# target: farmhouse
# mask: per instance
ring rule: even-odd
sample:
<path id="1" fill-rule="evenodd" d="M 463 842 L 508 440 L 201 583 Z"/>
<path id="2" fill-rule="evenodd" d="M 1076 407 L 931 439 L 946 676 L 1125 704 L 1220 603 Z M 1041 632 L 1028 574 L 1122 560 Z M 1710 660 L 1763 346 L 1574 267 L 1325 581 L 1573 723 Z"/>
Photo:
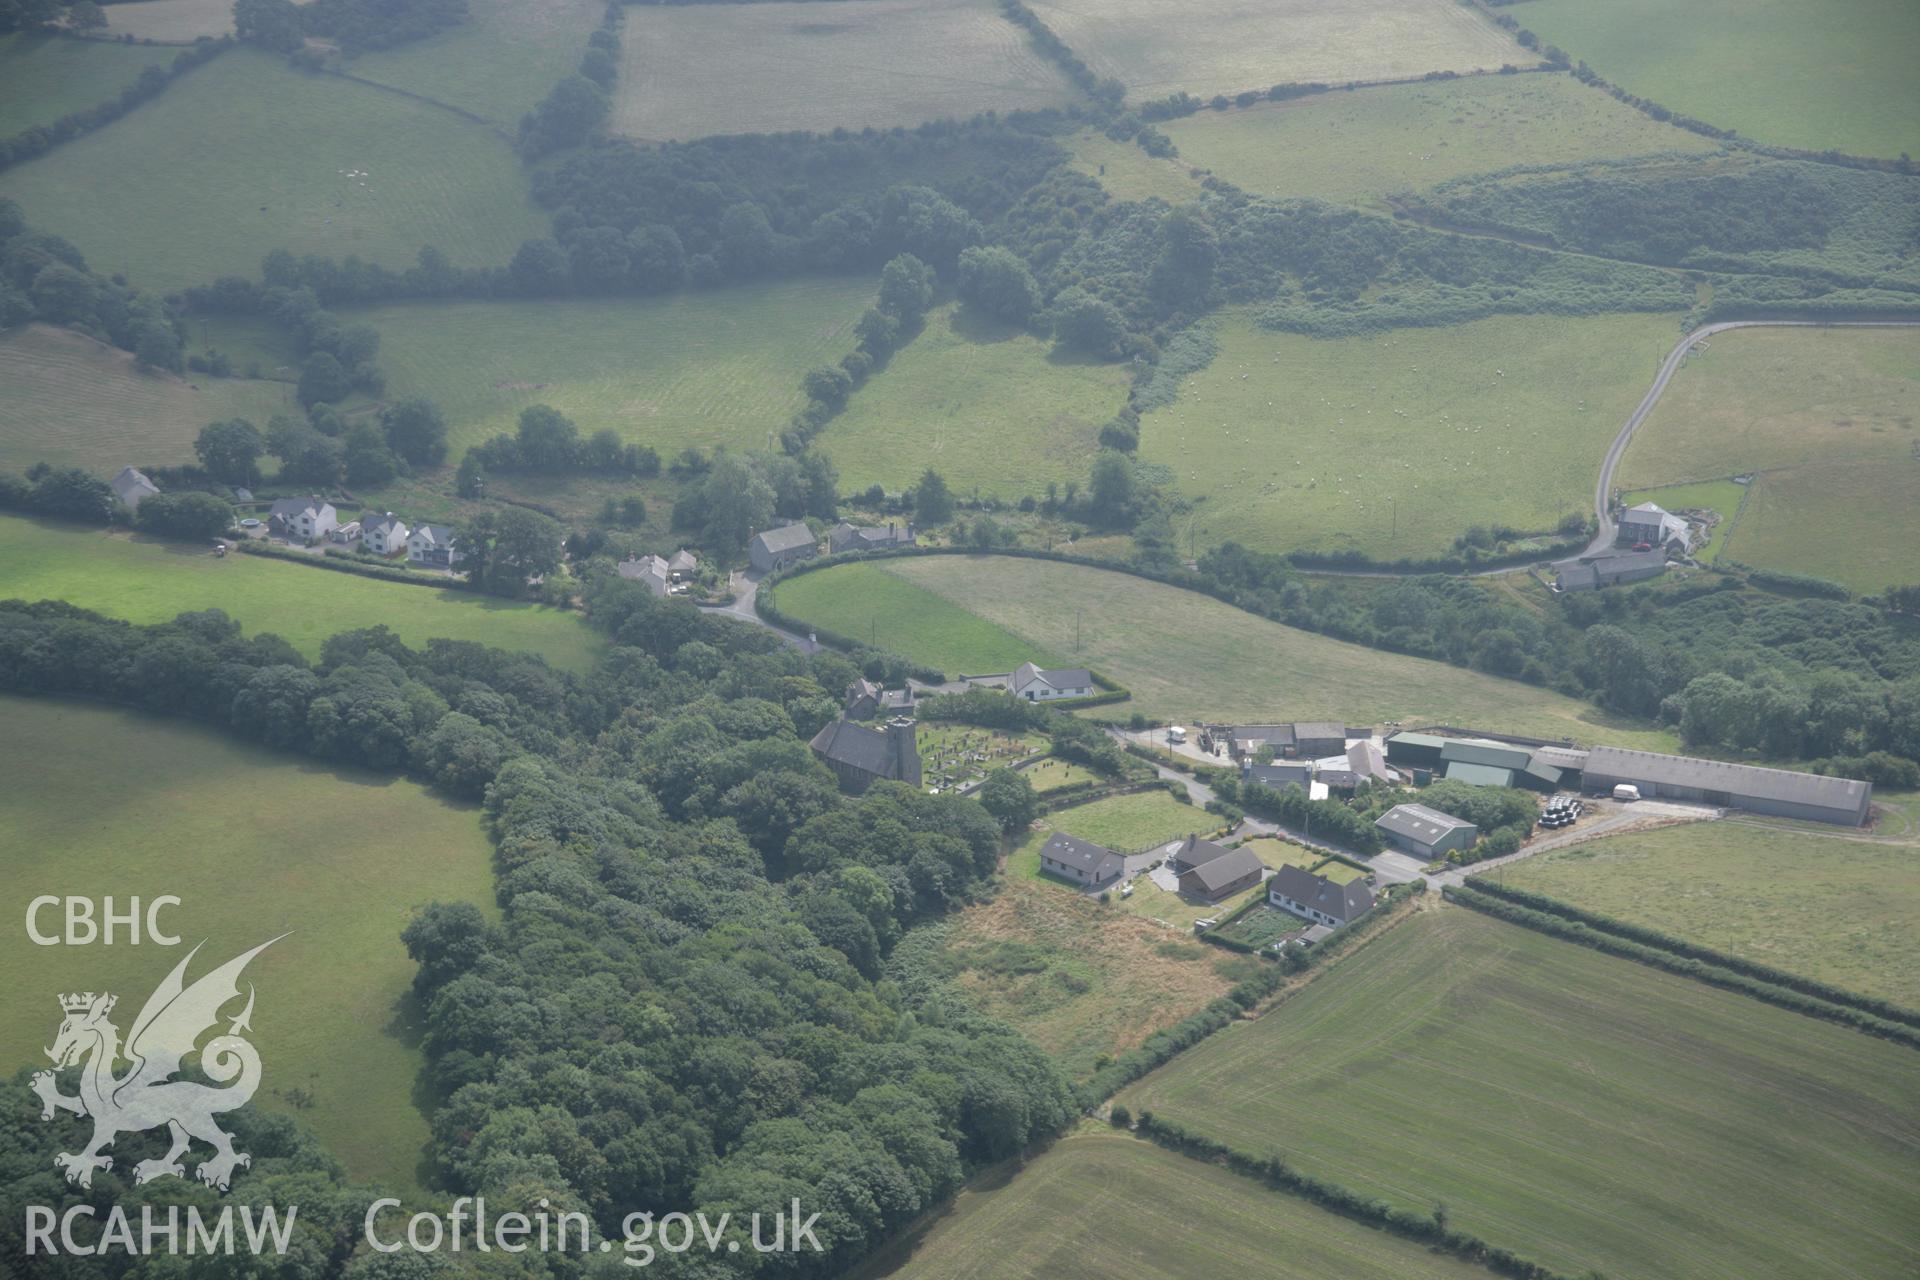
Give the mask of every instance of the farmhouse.
<path id="1" fill-rule="evenodd" d="M 1588 754 L 1583 772 L 1583 787 L 1590 792 L 1606 793 L 1622 783 L 1636 786 L 1642 796 L 1679 799 L 1779 816 L 1857 826 L 1866 821 L 1871 799 L 1871 784 L 1864 781 L 1610 747 L 1594 747 Z"/>
<path id="2" fill-rule="evenodd" d="M 407 554 L 410 562 L 430 567 L 449 568 L 461 557 L 454 546 L 455 536 L 451 527 L 424 524 L 415 528 L 407 539 Z"/>
<path id="3" fill-rule="evenodd" d="M 1432 861 L 1451 851 L 1467 849 L 1477 837 L 1478 831 L 1474 824 L 1419 804 L 1402 804 L 1394 807 L 1376 821 L 1375 825 L 1390 844 L 1404 851 L 1418 855 Z"/>
<path id="4" fill-rule="evenodd" d="M 1121 856 L 1099 845 L 1079 840 L 1063 833 L 1055 833 L 1041 849 L 1041 866 L 1043 871 L 1069 879 L 1090 887 L 1098 887 L 1124 874 L 1125 862 Z"/>
<path id="5" fill-rule="evenodd" d="M 337 512 L 332 504 L 312 496 L 307 498 L 289 498 L 275 501 L 269 510 L 268 523 L 270 530 L 290 539 L 296 539 L 310 544 L 327 535 L 338 526 Z"/>
<path id="6" fill-rule="evenodd" d="M 1620 553 L 1584 558 L 1562 567 L 1556 576 L 1555 588 L 1563 592 L 1594 590 L 1607 586 L 1648 579 L 1664 573 L 1667 565 L 1665 551 L 1657 549 Z"/>
<path id="7" fill-rule="evenodd" d="M 897 718 L 876 730 L 842 718 L 829 723 L 810 740 L 810 748 L 835 774 L 841 788 L 851 795 L 863 794 L 874 782 L 886 780 L 904 782 L 918 789 L 923 781 L 914 720 Z"/>
<path id="8" fill-rule="evenodd" d="M 1307 761 L 1275 761 L 1264 765 L 1257 763 L 1249 756 L 1242 759 L 1242 782 L 1266 786 L 1276 790 L 1283 790 L 1289 786 L 1297 786 L 1304 790 L 1309 790 L 1314 776 L 1314 764 Z"/>
<path id="9" fill-rule="evenodd" d="M 1652 502 L 1645 502 L 1624 511 L 1619 518 L 1617 543 L 1628 546 L 1644 543 L 1655 549 L 1663 549 L 1671 543 L 1677 543 L 1682 553 L 1688 548 L 1688 526 L 1686 520 L 1670 513 Z"/>
<path id="10" fill-rule="evenodd" d="M 640 582 L 657 598 L 663 598 L 670 593 L 672 582 L 672 573 L 668 561 L 656 555 L 649 555 L 643 557 L 631 556 L 617 565 L 617 571 L 624 580 Z"/>
<path id="11" fill-rule="evenodd" d="M 1352 922 L 1372 909 L 1375 904 L 1374 894 L 1363 879 L 1342 885 L 1289 863 L 1281 867 L 1268 883 L 1268 901 L 1273 905 L 1332 929 L 1336 929 Z"/>
<path id="12" fill-rule="evenodd" d="M 1015 696 L 1031 702 L 1090 696 L 1098 692 L 1090 671 L 1084 668 L 1042 669 L 1028 661 L 1011 673 L 1005 673 L 964 677 L 969 685 L 982 688 L 1003 688 Z"/>
<path id="13" fill-rule="evenodd" d="M 364 517 L 361 523 L 361 545 L 364 550 L 379 556 L 390 556 L 402 553 L 407 549 L 410 532 L 407 526 L 390 511 L 376 516 Z"/>
<path id="14" fill-rule="evenodd" d="M 917 537 L 911 523 L 900 525 L 890 522 L 884 527 L 861 527 L 842 520 L 829 534 L 829 549 L 832 554 L 856 551 L 863 551 L 916 545 Z"/>
<path id="15" fill-rule="evenodd" d="M 146 474 L 128 465 L 110 482 L 110 487 L 118 500 L 132 510 L 136 510 L 143 499 L 160 491 Z"/>
<path id="16" fill-rule="evenodd" d="M 809 526 L 801 522 L 757 533 L 749 542 L 748 549 L 750 563 L 755 570 L 766 572 L 815 556 L 818 550 L 817 540 Z"/>

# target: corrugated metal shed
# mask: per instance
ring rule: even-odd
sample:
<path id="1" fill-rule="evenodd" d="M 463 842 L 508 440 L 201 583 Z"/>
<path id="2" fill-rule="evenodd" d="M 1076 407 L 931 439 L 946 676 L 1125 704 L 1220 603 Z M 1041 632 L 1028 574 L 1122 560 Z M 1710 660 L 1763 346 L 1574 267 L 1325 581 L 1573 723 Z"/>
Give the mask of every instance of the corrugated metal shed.
<path id="1" fill-rule="evenodd" d="M 1507 768 L 1461 761 L 1454 761 L 1447 764 L 1445 774 L 1446 779 L 1464 782 L 1473 785 L 1509 787 L 1514 785 L 1514 770 Z"/>

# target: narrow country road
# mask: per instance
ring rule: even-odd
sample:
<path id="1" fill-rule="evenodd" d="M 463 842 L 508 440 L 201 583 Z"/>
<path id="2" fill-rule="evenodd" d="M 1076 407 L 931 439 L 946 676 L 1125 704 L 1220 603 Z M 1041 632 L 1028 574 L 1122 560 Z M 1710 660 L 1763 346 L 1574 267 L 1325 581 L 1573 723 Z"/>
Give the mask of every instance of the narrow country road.
<path id="1" fill-rule="evenodd" d="M 769 630 L 800 650 L 804 654 L 811 654 L 820 650 L 823 646 L 815 640 L 775 625 L 759 615 L 754 604 L 761 578 L 757 573 L 736 571 L 729 585 L 736 595 L 733 603 L 721 606 L 700 606 L 702 613 L 727 617 Z"/>

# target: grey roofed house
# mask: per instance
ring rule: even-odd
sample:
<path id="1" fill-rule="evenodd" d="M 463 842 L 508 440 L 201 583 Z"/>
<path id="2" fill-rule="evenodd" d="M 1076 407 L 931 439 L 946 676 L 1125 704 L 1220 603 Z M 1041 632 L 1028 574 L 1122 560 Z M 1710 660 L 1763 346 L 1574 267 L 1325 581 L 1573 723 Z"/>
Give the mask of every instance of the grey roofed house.
<path id="1" fill-rule="evenodd" d="M 1230 852 L 1226 847 L 1211 841 L 1199 839 L 1196 834 L 1190 833 L 1175 851 L 1168 858 L 1169 867 L 1177 873 L 1196 867 L 1223 856 Z"/>
<path id="2" fill-rule="evenodd" d="M 879 685 L 862 677 L 850 683 L 845 691 L 843 703 L 843 716 L 848 719 L 858 720 L 869 718 L 877 712 L 881 703 L 882 690 Z"/>
<path id="3" fill-rule="evenodd" d="M 829 551 L 836 554 L 848 551 L 860 551 L 916 545 L 917 536 L 911 523 L 899 524 L 892 522 L 885 526 L 857 526 L 842 520 L 829 534 Z"/>
<path id="4" fill-rule="evenodd" d="M 1294 727 L 1290 724 L 1277 725 L 1250 725 L 1233 727 L 1227 731 L 1231 751 L 1236 756 L 1256 753 L 1263 746 L 1272 746 L 1276 754 L 1287 754 L 1295 745 Z"/>
<path id="5" fill-rule="evenodd" d="M 1023 664 L 1012 673 L 1009 687 L 1015 696 L 1029 699 L 1057 697 L 1085 696 L 1093 690 L 1094 684 L 1090 671 L 1084 668 L 1042 669 L 1031 661 Z"/>
<path id="6" fill-rule="evenodd" d="M 1178 875 L 1178 885 L 1181 893 L 1210 900 L 1216 899 L 1258 883 L 1266 871 L 1265 866 L 1252 851 L 1243 847 L 1221 851 L 1219 855 L 1189 867 Z"/>
<path id="7" fill-rule="evenodd" d="M 1556 576 L 1555 588 L 1563 592 L 1583 591 L 1656 577 L 1666 571 L 1666 556 L 1662 548 L 1639 552 L 1627 552 L 1587 558 L 1562 566 Z"/>
<path id="8" fill-rule="evenodd" d="M 1347 725 L 1336 722 L 1295 722 L 1293 729 L 1296 749 L 1301 756 L 1322 756 L 1345 752 L 1347 736 Z"/>
<path id="9" fill-rule="evenodd" d="M 150 478 L 132 466 L 125 466 L 110 483 L 110 488 L 118 500 L 131 509 L 136 510 L 143 499 L 161 492 Z"/>
<path id="10" fill-rule="evenodd" d="M 1662 548 L 1670 542 L 1678 540 L 1684 548 L 1687 541 L 1687 521 L 1649 501 L 1637 505 L 1624 511 L 1619 519 L 1617 541 L 1624 544 L 1632 544 L 1644 541 L 1656 548 Z"/>
<path id="11" fill-rule="evenodd" d="M 663 598 L 669 594 L 672 578 L 669 562 L 656 555 L 628 557 L 617 565 L 617 570 L 621 578 L 644 584 L 655 597 Z"/>
<path id="12" fill-rule="evenodd" d="M 1794 771 L 1609 747 L 1594 747 L 1588 754 L 1581 785 L 1589 791 L 1605 792 L 1622 783 L 1637 786 L 1643 796 L 1675 798 L 1769 814 L 1851 825 L 1861 825 L 1868 815 L 1872 788 L 1869 782 Z"/>
<path id="13" fill-rule="evenodd" d="M 1398 847 L 1431 855 L 1468 847 L 1478 835 L 1478 829 L 1474 824 L 1423 805 L 1410 803 L 1397 805 L 1376 820 L 1375 825 L 1389 841 Z"/>
<path id="14" fill-rule="evenodd" d="M 1242 760 L 1242 778 L 1244 782 L 1250 782 L 1280 790 L 1292 785 L 1297 785 L 1303 790 L 1308 790 L 1314 776 L 1314 764 L 1309 761 L 1276 761 L 1266 764 L 1260 764 L 1247 757 Z"/>
<path id="15" fill-rule="evenodd" d="M 680 548 L 667 561 L 667 567 L 670 573 L 676 576 L 681 576 L 693 573 L 697 570 L 698 560 L 694 554 L 685 548 Z"/>
<path id="16" fill-rule="evenodd" d="M 923 782 L 914 721 L 902 719 L 892 720 L 878 730 L 842 718 L 825 725 L 809 743 L 811 750 L 833 770 L 843 789 L 852 794 L 861 794 L 877 781 L 887 780 L 905 782 L 917 788 Z"/>
<path id="17" fill-rule="evenodd" d="M 1041 864 L 1043 871 L 1069 878 L 1090 886 L 1097 886 L 1122 875 L 1125 869 L 1125 859 L 1102 846 L 1081 840 L 1064 833 L 1055 833 L 1041 849 Z"/>
<path id="18" fill-rule="evenodd" d="M 748 550 L 750 562 L 755 569 L 768 571 L 802 559 L 812 558 L 818 551 L 818 541 L 810 528 L 802 521 L 757 533 L 749 542 Z"/>
<path id="19" fill-rule="evenodd" d="M 1268 884 L 1268 898 L 1272 903 L 1323 925 L 1336 928 L 1346 925 L 1372 909 L 1375 904 L 1374 894 L 1362 878 L 1342 885 L 1292 864 L 1280 867 Z"/>

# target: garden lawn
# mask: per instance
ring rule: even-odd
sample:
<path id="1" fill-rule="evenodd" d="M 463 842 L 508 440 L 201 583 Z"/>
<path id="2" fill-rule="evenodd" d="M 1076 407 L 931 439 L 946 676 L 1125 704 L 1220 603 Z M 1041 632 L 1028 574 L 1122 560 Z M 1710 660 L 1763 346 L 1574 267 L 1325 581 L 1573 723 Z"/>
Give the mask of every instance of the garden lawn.
<path id="1" fill-rule="evenodd" d="M 980 617 L 879 565 L 855 563 L 800 575 L 778 584 L 773 596 L 781 612 L 808 625 L 833 630 L 853 640 L 907 656 L 952 676 L 1007 673 L 1028 660 L 1049 668 L 1066 665 L 1065 660 Z"/>
<path id="2" fill-rule="evenodd" d="M 477 114 L 508 130 L 517 130 L 519 119 L 576 69 L 604 10 L 590 0 L 468 0 L 470 21 L 421 40 L 367 53 L 345 63 L 342 69 L 353 75 L 409 91 Z"/>
<path id="3" fill-rule="evenodd" d="M 266 1066 L 256 1105 L 292 1115 L 312 1128 L 353 1177 L 411 1191 L 430 1133 L 416 1100 L 425 1019 L 409 993 L 414 968 L 398 935 L 430 901 L 468 901 L 492 915 L 491 853 L 477 808 L 450 806 L 408 780 L 324 766 L 243 746 L 234 738 L 195 726 L 95 705 L 0 696 L 0 794 L 0 875 L 9 920 L 3 954 L 8 980 L 0 994 L 0 1067 L 42 1066 L 60 1016 L 53 993 L 72 990 L 113 991 L 120 999 L 116 1018 L 124 1032 L 148 995 L 194 944 L 205 944 L 189 969 L 189 981 L 261 942 L 290 932 L 249 965 L 245 979 L 258 986 L 252 1038 Z M 32 946 L 22 925 L 29 898 L 42 894 L 149 901 L 168 893 L 182 900 L 159 918 L 183 945 Z M 56 1122 L 78 1142 L 83 1122 L 65 1116 Z M 41 928 L 57 931 L 56 912 L 45 912 Z"/>
<path id="4" fill-rule="evenodd" d="M 280 635 L 312 659 L 328 636 L 347 630 L 384 625 L 416 648 L 432 638 L 468 640 L 503 649 L 536 652 L 557 667 L 580 672 L 594 663 L 603 644 L 579 615 L 539 605 L 503 600 L 475 593 L 390 582 L 239 553 L 216 559 L 205 546 L 160 541 L 146 536 L 0 515 L 0 599 L 56 599 L 142 625 L 170 620 L 181 612 L 221 608 L 249 633 L 270 632 Z"/>
<path id="5" fill-rule="evenodd" d="M 1218 329 L 1219 353 L 1209 367 L 1183 381 L 1176 402 L 1142 417 L 1139 456 L 1172 469 L 1179 492 L 1198 503 L 1192 535 L 1201 546 L 1232 540 L 1256 550 L 1358 551 L 1382 560 L 1447 554 L 1455 538 L 1475 525 L 1550 532 L 1564 516 L 1588 517 L 1594 477 L 1603 455 L 1673 341 L 1673 317 L 1641 314 L 1588 317 L 1498 317 L 1458 325 L 1331 340 L 1261 329 L 1245 313 L 1230 313 Z"/>
<path id="6" fill-rule="evenodd" d="M 1023 1165 L 996 1170 L 961 1192 L 951 1206 L 857 1274 L 863 1280 L 978 1280 L 1093 1280 L 1122 1275 L 1140 1280 L 1326 1280 L 1478 1280 L 1488 1273 L 1282 1195 L 1213 1165 L 1184 1158 L 1136 1138 L 1088 1127 Z"/>
<path id="7" fill-rule="evenodd" d="M 1158 125 L 1178 145 L 1181 164 L 1202 167 L 1254 195 L 1383 205 L 1389 193 L 1420 190 L 1447 179 L 1523 165 L 1557 164 L 1670 151 L 1706 152 L 1717 145 L 1702 136 L 1658 122 L 1563 74 L 1484 76 L 1333 92 L 1228 111 L 1207 111 Z"/>
<path id="8" fill-rule="evenodd" d="M 1879 329 L 1747 329 L 1715 335 L 1705 353 L 1691 356 L 1636 434 L 1621 465 L 1621 484 L 1637 488 L 1755 473 L 1752 494 L 1722 549 L 1726 558 L 1757 567 L 1811 573 L 1866 592 L 1920 578 L 1914 549 L 1920 546 L 1920 326 Z"/>
<path id="9" fill-rule="evenodd" d="M 1617 835 L 1548 852 L 1489 873 L 1503 882 L 1549 895 L 1587 910 L 1676 935 L 1707 946 L 1852 990 L 1920 1008 L 1920 936 L 1908 925 L 1920 915 L 1920 836 L 1895 843 L 1797 826 L 1770 826 L 1745 818 Z"/>
<path id="10" fill-rule="evenodd" d="M 1175 800 L 1169 792 L 1157 787 L 1151 790 L 1103 798 L 1045 815 L 1045 821 L 1055 830 L 1124 854 L 1136 854 L 1185 835 L 1217 828 L 1220 820 L 1203 810 Z"/>
<path id="11" fill-rule="evenodd" d="M 1173 12 L 1158 0 L 1030 0 L 1029 6 L 1100 78 L 1115 77 L 1127 86 L 1130 100 L 1152 99 L 1183 91 L 1205 97 L 1285 83 L 1330 82 L 1420 75 L 1430 71 L 1496 68 L 1506 63 L 1526 65 L 1538 60 L 1473 10 L 1446 0 L 1274 0 L 1254 6 L 1235 0 L 1188 0 Z"/>
<path id="12" fill-rule="evenodd" d="M 1132 701 L 1102 710 L 1104 716 L 1139 711 L 1157 720 L 1243 722 L 1330 718 L 1357 725 L 1443 723 L 1655 750 L 1677 750 L 1677 739 L 1553 692 L 1427 660 L 1359 646 L 1268 621 L 1201 594 L 1113 571 L 1026 558 L 940 555 L 901 558 L 858 568 L 861 576 L 848 580 L 844 566 L 809 574 L 780 588 L 783 612 L 830 627 L 842 616 L 856 633 L 865 622 L 871 575 L 891 574 L 1000 629 L 1000 634 L 1093 668 L 1132 691 Z M 947 619 L 900 631 L 881 645 L 937 666 Z M 808 599 L 790 599 L 785 592 L 802 581 L 810 585 Z"/>
<path id="13" fill-rule="evenodd" d="M 296 411 L 285 383 L 191 376 L 185 379 L 162 371 L 139 369 L 130 354 L 71 331 L 37 324 L 0 332 L 0 469 L 21 472 L 38 463 L 83 467 L 106 479 L 127 465 L 180 465 L 194 462 L 193 439 L 204 426 L 215 421 L 244 416 L 261 425 L 274 413 Z"/>
<path id="14" fill-rule="evenodd" d="M 0 36 L 0 138 L 36 125 L 49 125 L 67 115 L 117 98 L 149 66 L 165 70 L 180 53 L 175 49 L 127 45 L 22 32 Z"/>
<path id="15" fill-rule="evenodd" d="M 1125 366 L 1051 355 L 1048 343 L 1025 332 L 991 322 L 980 323 L 960 309 L 947 305 L 933 310 L 921 332 L 853 395 L 843 413 L 828 424 L 815 443 L 836 461 L 843 490 L 856 491 L 877 483 L 894 493 L 912 486 L 928 467 L 939 472 L 957 494 L 999 495 L 1010 503 L 1025 495 L 1039 496 L 1047 482 L 1085 481 L 1100 427 L 1125 405 L 1129 380 Z"/>
<path id="16" fill-rule="evenodd" d="M 1454 1227 L 1566 1273 L 1764 1280 L 1902 1275 L 1920 1264 L 1910 1196 L 1920 1165 L 1920 1056 L 1914 1050 L 1453 907 L 1435 905 L 1368 942 L 1266 1016 L 1220 1032 L 1121 1094 L 1119 1100 L 1256 1154 L 1276 1151 L 1297 1168 L 1421 1215 L 1445 1200 Z"/>
<path id="17" fill-rule="evenodd" d="M 138 287 L 164 292 L 230 275 L 258 278 L 263 257 L 274 248 L 341 258 L 352 255 L 393 268 L 410 267 L 422 245 L 435 245 L 459 266 L 505 265 L 522 241 L 548 234 L 548 220 L 531 202 L 526 175 L 508 143 L 487 129 L 436 107 L 338 78 L 303 74 L 264 52 L 244 49 L 226 53 L 175 83 L 165 94 L 111 125 L 0 175 L 0 194 L 18 200 L 30 223 L 71 239 L 101 274 L 124 273 Z"/>
<path id="18" fill-rule="evenodd" d="M 382 333 L 381 366 L 387 375 L 389 396 L 423 395 L 435 400 L 448 418 L 453 455 L 496 434 L 514 432 L 520 411 L 535 404 L 551 405 L 575 420 L 584 436 L 611 427 L 625 439 L 654 446 L 666 460 L 687 446 L 763 449 L 805 402 L 800 379 L 813 366 L 832 363 L 852 347 L 851 328 L 873 295 L 871 280 L 823 278 L 684 293 L 657 299 L 408 303 L 346 311 L 343 319 L 371 324 Z"/>
<path id="19" fill-rule="evenodd" d="M 826 10 L 806 2 L 631 7 L 625 17 L 622 59 L 609 131 L 651 141 L 712 135 L 910 126 L 938 119 L 965 119 L 982 113 L 1067 107 L 1077 96 L 1058 69 L 1031 46 L 1024 31 L 1003 17 L 993 0 L 866 0 Z"/>
<path id="20" fill-rule="evenodd" d="M 1885 157 L 1920 151 L 1920 84 L 1913 75 L 1912 54 L 1920 45 L 1920 8 L 1906 0 L 1845 0 L 1812 8 L 1791 0 L 1708 0 L 1679 7 L 1663 0 L 1537 0 L 1513 15 L 1526 27 L 1624 89 L 1684 114 L 1766 144 Z"/>

